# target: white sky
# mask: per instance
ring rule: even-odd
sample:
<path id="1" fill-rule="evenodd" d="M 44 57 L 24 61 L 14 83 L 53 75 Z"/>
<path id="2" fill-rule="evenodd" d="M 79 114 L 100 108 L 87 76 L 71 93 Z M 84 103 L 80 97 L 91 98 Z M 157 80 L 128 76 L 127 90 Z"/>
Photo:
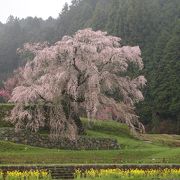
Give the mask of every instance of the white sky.
<path id="1" fill-rule="evenodd" d="M 58 17 L 59 12 L 60 13 L 65 2 L 69 2 L 67 3 L 70 4 L 71 0 L 0 0 L 0 21 L 3 23 L 5 23 L 7 19 L 10 15 L 21 18 L 27 18 L 25 17 L 30 16 L 35 17 L 33 16 L 42 17 L 40 18 L 46 19 L 50 16 L 54 17 L 54 18 Z"/>

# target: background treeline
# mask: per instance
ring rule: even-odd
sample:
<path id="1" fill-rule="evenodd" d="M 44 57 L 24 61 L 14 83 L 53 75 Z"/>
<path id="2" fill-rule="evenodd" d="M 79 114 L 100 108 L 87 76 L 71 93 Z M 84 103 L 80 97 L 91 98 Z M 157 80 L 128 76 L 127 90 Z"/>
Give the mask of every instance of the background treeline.
<path id="1" fill-rule="evenodd" d="M 147 86 L 144 92 L 145 97 L 145 101 L 137 105 L 137 110 L 141 119 L 147 126 L 147 130 L 158 133 L 160 132 L 169 133 L 180 133 L 180 0 L 72 0 L 72 5 L 65 4 L 64 8 L 57 19 L 50 18 L 45 21 L 39 18 L 35 18 L 29 17 L 25 19 L 19 19 L 12 16 L 9 17 L 6 24 L 0 23 L 0 86 L 2 86 L 2 81 L 8 77 L 12 72 L 16 68 L 23 63 L 16 53 L 16 49 L 22 46 L 23 43 L 28 42 L 48 41 L 52 43 L 58 40 L 64 35 L 68 34 L 70 35 L 80 29 L 91 27 L 95 30 L 104 30 L 114 35 L 119 36 L 123 39 L 122 44 L 135 45 L 139 45 L 142 50 L 142 55 L 145 65 L 143 72 L 148 80 Z"/>

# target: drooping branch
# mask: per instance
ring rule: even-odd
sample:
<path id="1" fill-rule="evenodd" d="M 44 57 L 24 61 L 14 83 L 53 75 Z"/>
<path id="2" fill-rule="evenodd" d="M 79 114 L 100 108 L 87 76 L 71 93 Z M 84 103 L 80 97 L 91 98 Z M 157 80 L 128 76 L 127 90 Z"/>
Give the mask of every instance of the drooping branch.
<path id="1" fill-rule="evenodd" d="M 35 91 L 40 98 L 41 99 L 46 103 L 51 103 L 53 102 L 49 101 L 40 94 L 35 90 Z"/>

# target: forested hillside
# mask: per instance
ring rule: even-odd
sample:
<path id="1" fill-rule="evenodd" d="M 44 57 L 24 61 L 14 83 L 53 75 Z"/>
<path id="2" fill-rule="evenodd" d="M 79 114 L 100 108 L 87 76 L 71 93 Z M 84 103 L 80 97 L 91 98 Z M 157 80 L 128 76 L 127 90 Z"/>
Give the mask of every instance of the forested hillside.
<path id="1" fill-rule="evenodd" d="M 56 41 L 66 34 L 72 34 L 78 30 L 87 27 L 91 27 L 95 30 L 104 30 L 113 35 L 120 36 L 123 40 L 122 44 L 135 45 L 139 45 L 142 51 L 142 55 L 145 67 L 142 73 L 144 73 L 148 81 L 147 87 L 144 92 L 145 100 L 143 103 L 137 105 L 137 110 L 141 119 L 150 131 L 159 132 L 180 133 L 180 75 L 180 0 L 72 0 L 72 4 L 70 6 L 66 3 L 58 19 L 49 18 L 48 20 L 44 21 L 42 19 L 29 17 L 25 19 L 20 19 L 10 16 L 6 24 L 0 24 L 0 85 L 11 74 L 15 68 L 24 63 L 22 61 L 16 53 L 16 49 L 22 46 L 23 43 L 28 42 L 48 41 L 51 43 Z M 132 72 L 133 77 L 134 72 Z"/>

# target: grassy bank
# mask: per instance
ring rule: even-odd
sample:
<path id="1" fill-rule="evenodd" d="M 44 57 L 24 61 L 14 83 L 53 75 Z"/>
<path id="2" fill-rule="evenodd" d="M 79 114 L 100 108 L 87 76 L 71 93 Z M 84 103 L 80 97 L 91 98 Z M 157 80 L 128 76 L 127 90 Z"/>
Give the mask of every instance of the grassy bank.
<path id="1" fill-rule="evenodd" d="M 87 128 L 87 123 L 86 119 L 83 119 L 83 123 L 87 130 L 87 136 L 94 137 L 105 137 L 117 139 L 121 146 L 121 150 L 103 150 L 83 151 L 85 150 L 78 151 L 51 149 L 39 148 L 16 144 L 4 141 L 0 141 L 0 164 L 92 164 L 105 163 L 109 164 L 120 163 L 126 164 L 130 163 L 137 164 L 142 164 L 171 163 L 180 164 L 180 147 L 176 147 L 180 141 L 180 136 L 172 136 L 168 135 L 168 141 L 167 139 L 167 135 L 145 135 L 140 137 L 140 139 L 134 138 L 130 133 L 128 129 L 125 125 L 110 121 L 111 122 L 95 122 L 91 128 Z"/>

